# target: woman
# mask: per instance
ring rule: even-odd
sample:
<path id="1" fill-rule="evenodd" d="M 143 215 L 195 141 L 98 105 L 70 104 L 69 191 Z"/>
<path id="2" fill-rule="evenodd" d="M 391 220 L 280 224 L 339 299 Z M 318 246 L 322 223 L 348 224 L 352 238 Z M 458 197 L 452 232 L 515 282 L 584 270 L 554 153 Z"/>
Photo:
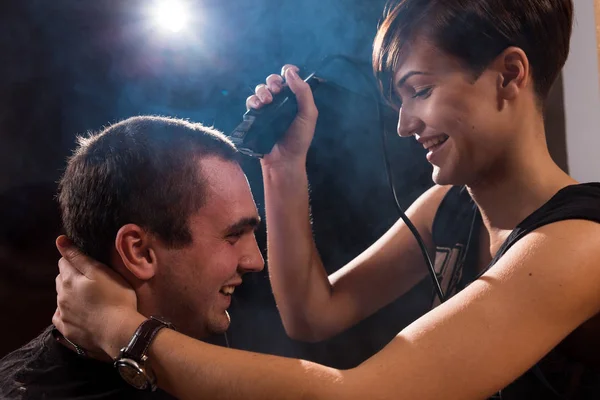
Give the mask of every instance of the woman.
<path id="1" fill-rule="evenodd" d="M 389 10 L 374 42 L 374 68 L 384 90 L 399 108 L 398 135 L 416 138 L 428 150 L 427 159 L 433 166 L 434 186 L 411 206 L 407 214 L 421 233 L 443 276 L 442 285 L 449 299 L 407 327 L 381 351 L 353 370 L 340 371 L 313 363 L 218 348 L 191 339 L 164 328 L 149 343 L 148 359 L 159 386 L 181 398 L 239 399 L 480 399 L 499 393 L 502 398 L 551 398 L 555 391 L 586 391 L 582 384 L 566 387 L 543 367 L 524 374 L 574 331 L 585 332 L 600 311 L 600 202 L 599 184 L 578 184 L 552 161 L 545 143 L 542 104 L 567 57 L 572 23 L 572 0 L 473 0 L 469 1 L 403 0 Z M 305 162 L 318 114 L 309 88 L 298 77 L 293 66 L 284 69 L 285 80 L 299 100 L 299 114 L 284 139 L 261 161 L 265 186 L 271 282 L 286 331 L 293 338 L 318 341 L 346 329 L 400 296 L 427 275 L 421 254 L 408 228 L 400 221 L 364 253 L 328 278 L 311 237 Z M 136 300 L 117 275 L 67 246 L 58 246 L 63 256 L 57 281 L 58 307 L 53 322 L 70 340 L 90 349 L 100 349 L 115 358 L 145 318 L 135 311 Z M 250 107 L 262 107 L 280 90 L 284 78 L 272 74 L 247 102 Z M 513 390 L 515 380 L 525 384 Z M 578 375 L 588 379 L 589 371 Z"/>

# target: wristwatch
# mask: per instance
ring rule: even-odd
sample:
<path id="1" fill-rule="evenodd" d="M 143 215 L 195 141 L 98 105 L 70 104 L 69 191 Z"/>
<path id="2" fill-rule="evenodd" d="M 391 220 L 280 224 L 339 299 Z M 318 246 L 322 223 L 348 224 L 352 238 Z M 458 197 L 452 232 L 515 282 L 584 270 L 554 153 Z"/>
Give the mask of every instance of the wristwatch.
<path id="1" fill-rule="evenodd" d="M 129 384 L 137 389 L 144 390 L 156 390 L 156 378 L 152 370 L 147 363 L 148 359 L 146 353 L 152 341 L 161 328 L 167 328 L 174 329 L 173 325 L 159 317 L 151 316 L 138 327 L 127 346 L 121 349 L 119 355 L 115 360 L 114 365 L 123 379 Z"/>

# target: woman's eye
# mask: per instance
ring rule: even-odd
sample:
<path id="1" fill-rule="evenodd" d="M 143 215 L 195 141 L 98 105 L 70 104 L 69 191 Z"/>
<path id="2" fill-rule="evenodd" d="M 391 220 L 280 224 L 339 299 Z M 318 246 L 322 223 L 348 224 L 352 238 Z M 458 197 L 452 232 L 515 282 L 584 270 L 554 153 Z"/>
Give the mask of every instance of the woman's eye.
<path id="1" fill-rule="evenodd" d="M 415 98 L 426 98 L 430 96 L 432 92 L 433 88 L 432 87 L 429 87 L 425 88 L 416 92 L 412 97 Z"/>

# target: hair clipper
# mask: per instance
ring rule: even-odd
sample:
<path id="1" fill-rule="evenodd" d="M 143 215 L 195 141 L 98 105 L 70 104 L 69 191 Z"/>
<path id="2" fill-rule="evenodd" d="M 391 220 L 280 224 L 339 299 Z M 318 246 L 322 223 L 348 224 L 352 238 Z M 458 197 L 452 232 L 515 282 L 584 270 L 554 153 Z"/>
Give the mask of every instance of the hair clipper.
<path id="1" fill-rule="evenodd" d="M 288 86 L 284 86 L 281 92 L 273 96 L 273 102 L 258 109 L 250 109 L 243 116 L 243 120 L 229 136 L 232 141 L 241 153 L 254 157 L 260 158 L 269 153 L 277 142 L 284 135 L 296 116 L 298 109 L 297 99 Z M 313 73 L 303 80 L 307 82 L 313 91 L 322 80 Z"/>

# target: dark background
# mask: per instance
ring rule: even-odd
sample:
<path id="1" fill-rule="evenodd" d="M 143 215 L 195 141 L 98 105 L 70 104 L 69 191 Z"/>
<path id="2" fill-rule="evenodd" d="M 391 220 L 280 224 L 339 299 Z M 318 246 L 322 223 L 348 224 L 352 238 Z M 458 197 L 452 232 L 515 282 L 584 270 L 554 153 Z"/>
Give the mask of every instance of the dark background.
<path id="1" fill-rule="evenodd" d="M 148 11 L 154 2 L 137 0 L 48 0 L 3 1 L 0 5 L 0 314 L 2 321 L 0 356 L 28 341 L 49 323 L 55 307 L 54 279 L 59 256 L 53 244 L 61 229 L 55 197 L 57 181 L 78 135 L 133 115 L 156 114 L 188 118 L 229 132 L 238 124 L 245 109 L 245 99 L 269 74 L 278 72 L 283 64 L 312 65 L 329 54 L 344 54 L 356 58 L 362 71 L 370 74 L 371 45 L 385 0 L 317 0 L 187 1 L 192 20 L 187 29 L 177 34 L 157 30 Z M 368 85 L 354 66 L 339 60 L 319 72 L 330 81 L 314 93 L 321 114 L 308 163 L 315 237 L 328 272 L 333 272 L 370 245 L 398 218 L 387 182 L 382 155 L 379 116 Z M 246 277 L 232 304 L 232 325 L 228 334 L 232 347 L 310 359 L 340 368 L 356 365 L 387 343 L 399 330 L 426 310 L 431 288 L 427 282 L 351 330 L 325 343 L 310 345 L 292 341 L 286 337 L 274 304 L 266 271 Z M 422 148 L 413 140 L 401 140 L 393 134 L 397 116 L 383 108 L 400 202 L 405 208 L 432 183 Z M 561 84 L 554 89 L 548 108 L 550 146 L 559 164 L 566 168 Z M 264 206 L 259 164 L 253 159 L 243 162 L 261 212 Z M 258 233 L 260 248 L 265 248 L 264 226 Z"/>

